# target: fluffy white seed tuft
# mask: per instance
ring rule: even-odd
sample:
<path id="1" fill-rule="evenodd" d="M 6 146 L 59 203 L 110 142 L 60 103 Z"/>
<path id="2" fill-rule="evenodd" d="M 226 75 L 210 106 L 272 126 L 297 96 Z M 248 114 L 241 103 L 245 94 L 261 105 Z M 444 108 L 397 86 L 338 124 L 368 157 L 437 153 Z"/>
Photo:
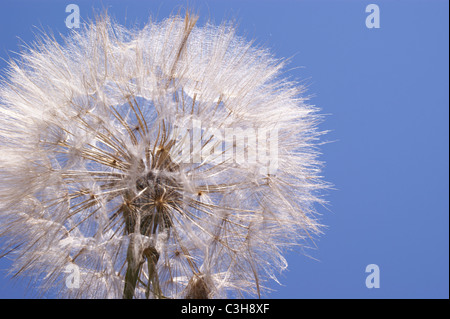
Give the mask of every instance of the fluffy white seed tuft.
<path id="1" fill-rule="evenodd" d="M 320 118 L 302 95 L 304 89 L 279 77 L 284 63 L 275 59 L 268 51 L 254 46 L 236 35 L 231 24 L 196 26 L 197 17 L 188 14 L 150 23 L 141 30 L 128 30 L 105 17 L 66 37 L 63 45 L 46 36 L 10 64 L 0 89 L 0 234 L 3 250 L 14 258 L 12 274 L 29 275 L 40 283 L 44 291 L 57 288 L 62 296 L 85 298 L 212 298 L 259 295 L 264 291 L 264 283 L 288 266 L 283 254 L 293 245 L 302 245 L 321 230 L 315 216 L 314 205 L 322 202 L 317 192 L 327 186 L 320 178 L 316 146 L 320 133 L 316 128 Z M 67 284 L 68 269 L 77 269 L 77 288 Z"/>

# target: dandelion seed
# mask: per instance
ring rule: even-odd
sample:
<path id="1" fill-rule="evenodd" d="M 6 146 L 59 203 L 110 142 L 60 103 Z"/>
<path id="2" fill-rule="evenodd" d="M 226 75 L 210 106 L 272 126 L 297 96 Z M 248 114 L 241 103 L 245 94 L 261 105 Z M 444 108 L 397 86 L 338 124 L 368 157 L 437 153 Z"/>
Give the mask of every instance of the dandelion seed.
<path id="1" fill-rule="evenodd" d="M 185 17 L 175 16 L 158 23 L 152 22 L 141 30 L 129 30 L 104 17 L 69 35 L 62 45 L 52 38 L 44 36 L 36 45 L 22 53 L 19 61 L 11 61 L 0 90 L 0 236 L 4 252 L 14 259 L 12 274 L 32 277 L 46 291 L 59 288 L 61 296 L 85 298 L 214 298 L 256 295 L 266 292 L 265 282 L 287 267 L 283 253 L 292 245 L 301 245 L 320 230 L 313 205 L 321 202 L 317 192 L 326 187 L 319 174 L 316 145 L 320 133 L 315 129 L 320 118 L 302 96 L 303 88 L 279 77 L 284 63 L 275 59 L 268 51 L 254 46 L 238 36 L 232 24 L 196 26 L 197 17 L 187 13 Z M 65 286 L 65 268 L 76 264 L 80 277 L 76 289 Z M 277 133 L 266 140 L 271 130 Z"/>

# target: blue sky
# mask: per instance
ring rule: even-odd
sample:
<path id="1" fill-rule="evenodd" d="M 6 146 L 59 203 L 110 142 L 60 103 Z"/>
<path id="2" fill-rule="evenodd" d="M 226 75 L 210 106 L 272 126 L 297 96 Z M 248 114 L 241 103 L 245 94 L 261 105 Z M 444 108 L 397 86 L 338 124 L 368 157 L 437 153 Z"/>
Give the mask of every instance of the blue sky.
<path id="1" fill-rule="evenodd" d="M 239 33 L 270 48 L 277 57 L 291 57 L 287 75 L 306 83 L 313 102 L 327 115 L 321 129 L 330 131 L 323 140 L 333 142 L 322 146 L 325 179 L 335 185 L 335 189 L 325 194 L 330 206 L 318 209 L 322 215 L 321 222 L 328 227 L 316 243 L 317 248 L 306 251 L 311 258 L 294 251 L 288 255 L 289 269 L 279 278 L 283 285 L 271 284 L 276 291 L 267 297 L 274 298 L 449 298 L 449 78 L 448 1 L 374 1 L 341 0 L 327 1 L 289 1 L 247 0 L 209 1 L 193 0 L 189 3 L 201 16 L 200 22 L 233 19 L 239 23 Z M 82 19 L 92 17 L 93 7 L 98 13 L 103 7 L 122 24 L 144 23 L 150 14 L 160 20 L 178 10 L 184 1 L 42 1 L 5 0 L 0 3 L 0 57 L 6 59 L 20 49 L 20 40 L 31 42 L 39 26 L 64 34 L 69 32 L 64 23 L 66 16 L 65 8 L 69 3 L 79 4 Z M 9 262 L 3 258 L 0 262 L 0 298 L 26 298 L 27 285 L 20 282 L 14 283 L 5 277 Z M 367 29 L 365 22 L 367 15 L 365 8 L 372 2 L 380 7 L 380 29 Z M 380 288 L 368 289 L 365 284 L 368 264 L 377 264 L 380 270 Z M 7 64 L 0 60 L 0 70 Z"/>

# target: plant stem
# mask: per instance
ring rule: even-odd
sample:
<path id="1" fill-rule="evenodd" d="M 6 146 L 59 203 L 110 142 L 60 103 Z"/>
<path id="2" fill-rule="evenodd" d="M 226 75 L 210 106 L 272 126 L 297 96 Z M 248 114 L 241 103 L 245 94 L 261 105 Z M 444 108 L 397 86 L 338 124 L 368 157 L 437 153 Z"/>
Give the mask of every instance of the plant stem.
<path id="1" fill-rule="evenodd" d="M 123 294 L 123 299 L 131 299 L 134 297 L 136 285 L 138 280 L 141 267 L 143 263 L 142 255 L 138 251 L 136 244 L 135 234 L 133 232 L 130 236 L 130 242 L 128 247 L 127 256 L 127 269 L 125 277 L 125 282 Z"/>

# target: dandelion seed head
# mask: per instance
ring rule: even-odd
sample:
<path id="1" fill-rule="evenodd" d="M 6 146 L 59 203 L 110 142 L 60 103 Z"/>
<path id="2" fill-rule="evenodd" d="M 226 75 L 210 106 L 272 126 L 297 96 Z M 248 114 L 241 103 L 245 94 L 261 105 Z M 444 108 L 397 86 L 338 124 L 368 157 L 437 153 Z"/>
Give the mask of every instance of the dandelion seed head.
<path id="1" fill-rule="evenodd" d="M 265 283 L 288 266 L 283 254 L 291 247 L 303 244 L 321 232 L 314 205 L 322 203 L 319 191 L 327 187 L 321 179 L 317 148 L 319 116 L 316 109 L 306 103 L 302 87 L 281 77 L 284 62 L 273 57 L 271 53 L 236 35 L 234 26 L 229 24 L 197 26 L 197 17 L 187 13 L 185 17 L 175 16 L 159 22 L 151 22 L 140 30 L 128 30 L 105 16 L 64 38 L 64 45 L 46 35 L 10 63 L 0 87 L 0 233 L 5 253 L 14 258 L 12 274 L 32 277 L 44 292 L 57 288 L 60 296 L 84 298 L 212 298 L 258 295 L 268 290 Z M 79 288 L 68 288 L 65 282 L 67 265 L 75 265 L 79 270 Z"/>

